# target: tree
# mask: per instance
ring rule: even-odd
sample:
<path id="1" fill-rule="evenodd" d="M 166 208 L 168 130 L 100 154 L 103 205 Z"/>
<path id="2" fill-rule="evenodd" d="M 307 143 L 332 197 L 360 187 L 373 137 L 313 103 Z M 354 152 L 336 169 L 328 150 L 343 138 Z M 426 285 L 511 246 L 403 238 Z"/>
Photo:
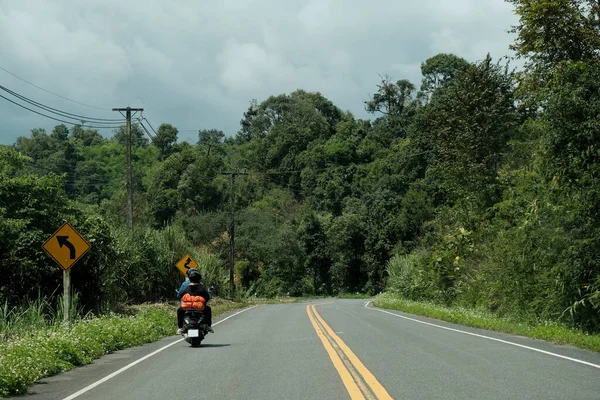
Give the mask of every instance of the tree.
<path id="1" fill-rule="evenodd" d="M 208 130 L 204 129 L 199 131 L 199 136 L 198 145 L 202 146 L 207 147 L 207 155 L 210 157 L 211 149 L 216 148 L 221 144 L 225 136 L 225 135 L 221 130 L 213 129 Z"/>
<path id="2" fill-rule="evenodd" d="M 149 203 L 150 211 L 153 217 L 153 225 L 157 228 L 163 227 L 171 222 L 175 217 L 178 211 L 183 205 L 180 188 L 180 182 L 184 173 L 190 168 L 194 168 L 194 164 L 197 160 L 197 155 L 193 149 L 188 149 L 180 153 L 173 154 L 162 162 L 153 166 L 148 176 L 146 185 L 149 197 Z M 196 194 L 193 187 L 186 184 L 185 191 L 192 199 Z M 189 181 L 193 178 L 186 174 L 188 182 L 192 185 L 194 184 Z M 202 192 L 197 194 L 201 196 Z"/>
<path id="3" fill-rule="evenodd" d="M 406 106 L 413 100 L 412 95 L 415 90 L 415 86 L 408 80 L 400 80 L 395 83 L 391 82 L 390 78 L 386 76 L 381 78 L 381 82 L 377 85 L 378 89 L 371 100 L 365 102 L 365 108 L 367 112 L 372 113 L 378 112 L 391 117 L 397 117 L 402 115 Z"/>
<path id="4" fill-rule="evenodd" d="M 68 139 L 68 130 L 65 125 L 57 125 L 50 136 L 42 129 L 33 129 L 31 137 L 19 137 L 16 142 L 15 149 L 31 158 L 33 169 L 39 174 L 48 174 L 50 171 L 58 174 L 67 174 L 67 178 L 64 182 L 66 191 L 69 196 L 75 196 L 74 180 L 74 176 L 77 165 L 82 159 L 72 141 Z"/>
<path id="5" fill-rule="evenodd" d="M 331 295 L 331 278 L 330 271 L 331 263 L 330 252 L 327 245 L 326 226 L 327 220 L 306 209 L 298 227 L 298 234 L 303 252 L 306 256 L 304 263 L 304 267 L 308 274 L 312 275 L 312 285 L 313 293 L 319 295 Z"/>
<path id="6" fill-rule="evenodd" d="M 260 104 L 252 107 L 242 122 L 242 140 L 247 150 L 248 158 L 244 161 L 247 167 L 262 171 L 267 169 L 296 170 L 299 163 L 298 156 L 307 149 L 310 143 L 316 140 L 328 138 L 334 134 L 337 123 L 341 120 L 343 114 L 335 105 L 320 94 L 298 90 L 288 95 L 271 96 Z M 287 183 L 294 179 L 288 176 L 283 178 Z"/>
<path id="7" fill-rule="evenodd" d="M 365 102 L 365 110 L 371 114 L 379 113 L 383 114 L 387 125 L 386 128 L 390 133 L 390 138 L 400 138 L 405 136 L 407 127 L 412 117 L 418 106 L 418 101 L 414 99 L 415 86 L 409 80 L 400 80 L 395 83 L 391 82 L 390 78 L 386 76 L 382 78 L 377 91 L 373 96 L 371 100 Z"/>
<path id="8" fill-rule="evenodd" d="M 140 125 L 136 123 L 132 123 L 131 127 L 132 131 L 132 147 L 146 147 L 148 144 L 148 140 L 145 136 L 144 132 L 140 126 Z M 126 147 L 127 141 L 127 137 L 126 126 L 124 125 L 118 128 L 114 133 L 112 139 L 121 145 Z"/>
<path id="9" fill-rule="evenodd" d="M 174 147 L 173 147 L 177 140 L 178 134 L 178 130 L 173 125 L 166 123 L 162 123 L 159 127 L 156 135 L 152 143 L 159 149 L 159 160 L 163 160 L 165 159 L 174 152 Z"/>
<path id="10" fill-rule="evenodd" d="M 548 168 L 547 176 L 550 180 L 554 175 L 568 182 L 581 182 L 583 175 L 590 174 L 595 175 L 600 173 L 600 144 L 600 124 L 598 118 L 598 111 L 600 107 L 600 62 L 568 62 L 555 70 L 553 79 L 548 84 L 548 99 L 545 112 L 540 121 L 545 127 L 542 138 Z"/>
<path id="11" fill-rule="evenodd" d="M 433 142 L 436 149 L 433 172 L 442 178 L 446 187 L 454 200 L 470 195 L 481 201 L 480 206 L 493 204 L 497 195 L 497 172 L 502 160 L 502 155 L 507 149 L 508 140 L 516 133 L 518 120 L 514 103 L 514 80 L 512 75 L 497 64 L 493 64 L 489 55 L 482 62 L 471 66 L 452 81 L 441 96 L 432 105 Z"/>
<path id="12" fill-rule="evenodd" d="M 181 175 L 177 186 L 180 202 L 179 210 L 192 214 L 215 211 L 219 209 L 223 203 L 223 181 L 224 177 L 219 176 L 219 169 L 223 168 L 223 164 L 221 160 L 216 158 L 203 157 L 197 154 L 195 159 Z"/>
<path id="13" fill-rule="evenodd" d="M 519 58 L 528 58 L 525 64 L 526 72 L 521 75 L 518 93 L 522 103 L 521 108 L 529 114 L 535 113 L 544 106 L 543 90 L 555 67 L 566 61 L 600 61 L 600 4 L 595 0 L 506 0 L 514 5 L 516 13 L 519 17 L 519 24 L 512 27 L 511 33 L 516 33 L 517 37 L 514 43 L 510 47 Z"/>
<path id="14" fill-rule="evenodd" d="M 368 281 L 367 286 L 363 289 L 372 294 L 378 293 L 384 289 L 385 279 L 385 265 L 392 255 L 391 250 L 400 238 L 401 229 L 395 216 L 397 215 L 400 209 L 401 198 L 389 190 L 383 189 L 375 192 L 365 194 L 363 200 L 365 207 L 363 216 L 365 223 L 365 231 L 364 254 L 363 259 L 365 264 Z"/>
<path id="15" fill-rule="evenodd" d="M 49 159 L 52 153 L 54 153 L 55 149 L 56 140 L 48 135 L 44 129 L 37 128 L 31 130 L 31 137 L 22 136 L 18 137 L 14 146 L 17 151 L 31 158 L 34 163 L 38 160 L 44 160 Z"/>
<path id="16" fill-rule="evenodd" d="M 0 175 L 0 232 L 4 233 L 0 246 L 4 258 L 0 266 L 0 273 L 3 278 L 0 287 L 0 297 L 13 304 L 25 297 L 34 298 L 39 293 L 51 293 L 57 286 L 59 277 L 55 266 L 43 253 L 41 246 L 50 234 L 56 230 L 68 215 L 75 217 L 73 208 L 63 191 L 64 183 L 62 178 L 54 174 L 41 177 L 29 173 L 12 178 Z"/>
<path id="17" fill-rule="evenodd" d="M 423 76 L 421 88 L 420 90 L 429 96 L 436 90 L 442 87 L 455 78 L 458 73 L 465 70 L 470 64 L 462 58 L 452 54 L 444 53 L 440 53 L 428 59 L 423 63 L 421 65 L 421 72 Z"/>
<path id="18" fill-rule="evenodd" d="M 69 135 L 69 131 L 65 124 L 61 124 L 56 126 L 55 126 L 50 136 L 55 139 L 59 140 L 60 141 L 65 141 L 67 140 Z"/>
<path id="19" fill-rule="evenodd" d="M 512 27 L 511 32 L 517 34 L 516 42 L 509 47 L 516 52 L 517 56 L 529 58 L 528 67 L 532 70 L 548 71 L 563 61 L 580 61 L 599 60 L 600 36 L 600 4 L 594 0 L 506 0 L 514 5 L 516 14 L 519 15 L 519 24 Z"/>
<path id="20" fill-rule="evenodd" d="M 17 171 L 22 170 L 26 162 L 31 161 L 30 158 L 19 153 L 13 149 L 5 145 L 0 145 L 0 176 L 7 176 L 11 175 Z"/>
<path id="21" fill-rule="evenodd" d="M 354 292 L 362 290 L 367 283 L 368 277 L 366 266 L 363 259 L 365 248 L 366 220 L 365 219 L 366 211 L 363 204 L 358 199 L 348 198 L 343 214 L 332 220 L 327 229 L 327 242 L 331 252 L 331 272 L 332 288 L 335 293 Z"/>
<path id="22" fill-rule="evenodd" d="M 104 139 L 99 132 L 95 129 L 85 129 L 79 125 L 77 125 L 72 127 L 71 132 L 71 137 L 78 145 L 87 147 L 101 145 L 104 141 Z"/>

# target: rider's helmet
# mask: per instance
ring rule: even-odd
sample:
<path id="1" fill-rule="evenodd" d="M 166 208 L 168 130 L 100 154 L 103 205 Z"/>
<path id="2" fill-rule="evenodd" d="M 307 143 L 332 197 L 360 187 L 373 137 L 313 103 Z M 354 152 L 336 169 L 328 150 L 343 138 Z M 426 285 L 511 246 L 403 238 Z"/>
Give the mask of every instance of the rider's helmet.
<path id="1" fill-rule="evenodd" d="M 188 276 L 190 280 L 190 282 L 197 283 L 198 283 L 201 281 L 202 277 L 201 272 L 196 269 L 189 269 L 187 273 Z"/>

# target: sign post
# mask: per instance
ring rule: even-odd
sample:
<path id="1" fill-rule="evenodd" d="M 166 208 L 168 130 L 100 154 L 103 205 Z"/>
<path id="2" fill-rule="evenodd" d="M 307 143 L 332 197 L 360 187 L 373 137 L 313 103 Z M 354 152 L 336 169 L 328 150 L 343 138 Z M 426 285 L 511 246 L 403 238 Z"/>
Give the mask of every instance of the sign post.
<path id="1" fill-rule="evenodd" d="M 75 228 L 72 227 L 69 223 L 65 222 L 42 246 L 44 250 L 59 266 L 63 271 L 63 293 L 64 322 L 70 321 L 71 289 L 70 268 L 92 247 Z"/>
<path id="2" fill-rule="evenodd" d="M 64 322 L 70 321 L 69 316 L 70 318 L 71 295 L 71 288 L 70 269 L 68 270 L 63 270 L 63 290 L 64 288 L 63 294 Z"/>
<path id="3" fill-rule="evenodd" d="M 189 253 L 177 262 L 176 266 L 179 270 L 184 276 L 187 276 L 187 271 L 192 268 L 198 268 L 199 264 L 193 259 Z"/>

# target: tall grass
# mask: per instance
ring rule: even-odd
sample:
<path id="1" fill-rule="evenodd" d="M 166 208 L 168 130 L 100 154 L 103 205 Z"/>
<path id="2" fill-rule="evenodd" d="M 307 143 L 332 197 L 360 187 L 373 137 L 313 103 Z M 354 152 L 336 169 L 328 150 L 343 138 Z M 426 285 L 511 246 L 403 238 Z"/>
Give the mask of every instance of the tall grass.
<path id="1" fill-rule="evenodd" d="M 96 318 L 84 319 L 73 324 L 56 324 L 44 329 L 34 329 L 5 341 L 0 342 L 0 396 L 25 394 L 28 386 L 41 378 L 71 369 L 77 366 L 86 364 L 103 355 L 124 348 L 158 340 L 163 337 L 174 333 L 175 319 L 174 306 L 159 308 L 147 308 L 132 316 L 109 315 Z"/>
<path id="2" fill-rule="evenodd" d="M 44 297 L 40 296 L 36 299 L 27 299 L 19 306 L 13 307 L 9 307 L 7 299 L 0 310 L 0 341 L 6 341 L 13 337 L 34 331 L 46 329 L 62 324 L 64 321 L 64 306 L 63 295 L 52 297 Z M 71 296 L 70 313 L 68 323 L 73 323 L 85 317 L 83 307 L 80 305 L 78 292 L 76 292 Z"/>
<path id="3" fill-rule="evenodd" d="M 399 294 L 408 299 L 417 300 L 430 299 L 434 297 L 434 292 L 432 278 L 420 265 L 424 256 L 423 253 L 415 252 L 408 255 L 394 255 L 388 262 L 387 268 L 388 276 L 388 292 Z"/>
<path id="4" fill-rule="evenodd" d="M 192 255 L 199 265 L 203 276 L 204 283 L 207 285 L 213 285 L 221 295 L 225 295 L 229 285 L 229 270 L 227 266 L 225 266 L 220 258 L 213 254 L 208 253 L 204 251 L 197 250 L 193 251 Z"/>
<path id="5" fill-rule="evenodd" d="M 564 325 L 554 321 L 541 321 L 537 324 L 512 318 L 502 318 L 486 310 L 477 310 L 460 307 L 448 307 L 430 302 L 409 300 L 397 294 L 385 293 L 376 297 L 373 303 L 376 307 L 396 310 L 408 313 L 437 319 L 466 326 L 529 337 L 535 339 L 544 340 L 560 344 L 567 344 L 599 352 L 600 348 L 600 335 L 593 335 Z"/>
<path id="6" fill-rule="evenodd" d="M 167 336 L 175 334 L 176 326 L 175 303 L 148 304 L 125 307 L 123 315 L 113 313 L 97 316 L 77 314 L 70 324 L 63 323 L 61 313 L 53 310 L 48 299 L 39 299 L 29 303 L 30 308 L 18 307 L 9 310 L 6 302 L 2 310 L 2 334 L 5 335 L 0 342 L 0 396 L 25 394 L 28 386 L 41 378 L 87 364 L 104 355 L 125 348 L 155 341 Z M 234 309 L 248 305 L 215 298 L 212 305 L 213 317 Z M 76 303 L 74 309 L 78 310 Z"/>
<path id="7" fill-rule="evenodd" d="M 133 303 L 168 300 L 173 298 L 174 289 L 178 288 L 184 278 L 176 267 L 176 263 L 188 253 L 194 258 L 203 274 L 205 284 L 215 286 L 222 290 L 227 287 L 228 281 L 227 271 L 222 261 L 215 255 L 207 253 L 193 246 L 185 237 L 185 233 L 180 227 L 169 226 L 159 231 L 149 228 L 140 229 L 132 235 L 127 230 L 118 230 L 114 232 L 118 246 L 118 260 L 114 260 L 114 265 L 106 274 L 106 282 L 110 283 L 105 297 L 113 301 L 113 307 L 120 303 Z"/>
<path id="8" fill-rule="evenodd" d="M 36 300 L 26 300 L 27 303 L 22 306 L 11 308 L 8 307 L 8 301 L 6 301 L 0 311 L 0 339 L 5 340 L 12 336 L 16 333 L 32 327 L 41 326 L 46 326 L 47 322 L 48 314 L 46 310 L 48 305 L 46 299 L 38 299 Z"/>

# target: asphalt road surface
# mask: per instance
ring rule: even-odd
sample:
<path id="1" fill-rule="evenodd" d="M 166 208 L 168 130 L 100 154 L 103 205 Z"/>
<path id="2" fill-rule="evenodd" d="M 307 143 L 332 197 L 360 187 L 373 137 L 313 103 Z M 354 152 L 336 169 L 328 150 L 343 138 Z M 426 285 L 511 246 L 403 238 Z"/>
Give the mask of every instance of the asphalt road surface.
<path id="1" fill-rule="evenodd" d="M 534 340 L 469 328 L 393 311 L 377 309 L 363 300 L 321 300 L 312 302 L 260 306 L 227 315 L 214 324 L 215 333 L 208 336 L 199 348 L 192 348 L 177 335 L 152 344 L 121 351 L 106 356 L 89 365 L 46 379 L 30 388 L 30 394 L 22 397 L 37 399 L 281 399 L 593 399 L 600 400 L 600 354 Z"/>

